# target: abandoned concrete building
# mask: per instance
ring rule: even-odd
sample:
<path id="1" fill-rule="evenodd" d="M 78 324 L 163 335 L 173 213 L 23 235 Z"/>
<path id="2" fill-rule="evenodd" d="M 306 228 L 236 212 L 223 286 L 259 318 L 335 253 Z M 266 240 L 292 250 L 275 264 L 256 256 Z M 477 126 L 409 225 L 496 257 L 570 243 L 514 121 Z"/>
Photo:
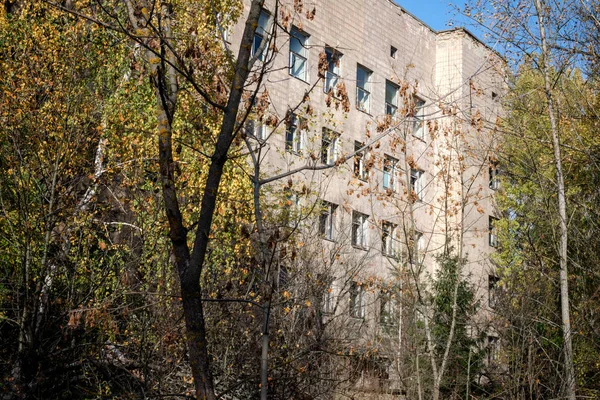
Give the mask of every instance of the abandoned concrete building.
<path id="1" fill-rule="evenodd" d="M 282 212 L 297 225 L 302 247 L 321 275 L 326 277 L 328 287 L 321 307 L 324 314 L 351 327 L 355 339 L 374 346 L 393 348 L 387 358 L 389 362 L 409 339 L 408 319 L 428 318 L 416 299 L 411 310 L 404 293 L 426 290 L 439 266 L 436 256 L 446 252 L 465 260 L 461 274 L 475 287 L 481 310 L 477 319 L 486 320 L 493 305 L 496 279 L 490 256 L 498 242 L 495 227 L 494 194 L 499 187 L 494 130 L 505 85 L 502 58 L 463 28 L 435 31 L 391 0 L 347 0 L 343 1 L 316 1 L 300 9 L 295 2 L 266 2 L 255 34 L 253 50 L 257 65 L 269 70 L 260 84 L 268 91 L 267 106 L 248 126 L 248 136 L 257 150 L 262 176 L 272 192 L 284 192 Z M 401 393 L 402 372 L 390 362 L 385 367 L 385 379 L 356 378 L 353 389 L 381 395 Z M 492 329 L 486 325 L 490 362 L 494 360 L 497 345 Z M 230 42 L 239 44 L 241 29 L 232 30 Z M 246 14 L 250 3 L 244 2 Z"/>

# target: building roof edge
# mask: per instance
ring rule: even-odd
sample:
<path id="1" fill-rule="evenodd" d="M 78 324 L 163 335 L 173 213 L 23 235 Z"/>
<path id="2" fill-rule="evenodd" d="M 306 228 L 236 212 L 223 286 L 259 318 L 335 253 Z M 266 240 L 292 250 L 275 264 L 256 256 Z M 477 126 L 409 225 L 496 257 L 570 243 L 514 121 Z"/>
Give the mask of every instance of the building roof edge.
<path id="1" fill-rule="evenodd" d="M 447 29 L 437 30 L 433 28 L 409 11 L 397 3 L 393 0 L 386 0 L 394 6 L 398 8 L 404 13 L 408 14 L 412 18 L 420 23 L 435 34 L 437 36 L 441 34 L 452 33 L 458 31 L 462 31 L 468 35 L 471 39 L 479 43 L 492 52 L 504 59 L 497 50 L 492 48 L 480 39 L 468 29 L 464 27 L 455 27 Z"/>

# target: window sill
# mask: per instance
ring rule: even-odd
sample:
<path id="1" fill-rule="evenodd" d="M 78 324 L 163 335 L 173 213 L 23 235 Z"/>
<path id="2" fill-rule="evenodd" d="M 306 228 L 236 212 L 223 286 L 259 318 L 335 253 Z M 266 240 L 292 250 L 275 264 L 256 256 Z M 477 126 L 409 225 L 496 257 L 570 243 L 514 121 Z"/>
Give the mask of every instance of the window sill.
<path id="1" fill-rule="evenodd" d="M 352 244 L 352 247 L 356 249 L 366 251 L 368 247 L 359 245 L 356 244 Z"/>
<path id="2" fill-rule="evenodd" d="M 424 143 L 426 143 L 426 141 L 424 137 L 420 137 L 416 135 L 412 134 L 412 137 Z"/>
<path id="3" fill-rule="evenodd" d="M 371 115 L 370 111 L 362 109 L 358 107 L 356 107 L 356 111 L 357 110 L 363 113 L 372 117 L 372 113 Z"/>
<path id="4" fill-rule="evenodd" d="M 289 76 L 290 76 L 306 84 L 310 84 L 309 83 L 307 78 L 306 80 L 300 77 L 294 75 L 290 73 L 289 72 Z"/>
<path id="5" fill-rule="evenodd" d="M 333 238 L 328 238 L 322 235 L 320 236 L 323 240 L 333 243 L 337 243 L 335 239 Z"/>
<path id="6" fill-rule="evenodd" d="M 340 101 L 342 100 L 341 96 L 337 96 L 335 93 L 336 91 L 334 90 L 325 90 L 325 88 L 323 88 L 323 93 L 326 95 L 328 95 L 330 91 L 332 91 L 332 97 L 337 100 Z"/>

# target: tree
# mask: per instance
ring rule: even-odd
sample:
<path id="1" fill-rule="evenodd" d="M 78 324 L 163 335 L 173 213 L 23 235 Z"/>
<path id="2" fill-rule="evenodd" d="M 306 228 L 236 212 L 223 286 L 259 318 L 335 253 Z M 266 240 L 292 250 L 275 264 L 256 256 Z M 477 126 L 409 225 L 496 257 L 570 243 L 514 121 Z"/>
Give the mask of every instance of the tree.
<path id="1" fill-rule="evenodd" d="M 318 306 L 332 287 L 332 267 L 345 269 L 335 290 L 350 305 L 345 320 L 353 322 L 357 332 L 364 332 L 362 293 L 372 291 L 391 291 L 390 286 L 361 270 L 373 254 L 367 250 L 366 214 L 354 214 L 342 245 L 319 246 L 298 232 L 300 224 L 313 222 L 313 232 L 321 231 L 322 207 L 308 207 L 318 213 L 314 219 L 300 217 L 295 226 L 281 226 L 297 213 L 289 208 L 272 214 L 261 203 L 286 198 L 292 189 L 315 201 L 321 195 L 296 180 L 297 174 L 321 174 L 318 178 L 344 170 L 345 164 L 389 137 L 394 146 L 403 146 L 395 130 L 400 123 L 413 127 L 416 104 L 407 86 L 398 82 L 407 93 L 405 108 L 393 124 L 390 118 L 372 120 L 377 133 L 365 132 L 366 142 L 345 154 L 337 154 L 335 132 L 315 130 L 324 140 L 315 142 L 304 163 L 274 172 L 263 163 L 269 138 L 288 131 L 296 111 L 301 111 L 310 125 L 312 89 L 327 77 L 335 54 L 329 47 L 320 54 L 318 78 L 297 103 L 282 113 L 269 105 L 269 92 L 262 83 L 272 71 L 282 40 L 302 40 L 291 27 L 315 16 L 315 10 L 304 10 L 301 1 L 289 7 L 276 2 L 270 23 L 261 26 L 262 41 L 257 41 L 256 30 L 261 21 L 262 1 L 252 1 L 247 18 L 240 19 L 244 29 L 234 43 L 241 43 L 235 58 L 226 39 L 226 30 L 242 14 L 238 3 L 210 2 L 94 1 L 52 4 L 51 16 L 58 15 L 81 29 L 77 44 L 106 35 L 120 52 L 115 57 L 118 73 L 113 74 L 105 97 L 84 104 L 99 111 L 93 124 L 101 126 L 84 162 L 78 152 L 62 152 L 77 166 L 86 161 L 89 168 L 77 171 L 82 193 L 69 200 L 75 215 L 91 218 L 83 228 L 70 221 L 60 233 L 69 238 L 107 228 L 89 248 L 70 255 L 84 267 L 87 259 L 99 268 L 98 280 L 87 285 L 73 279 L 86 302 L 71 301 L 66 307 L 68 325 L 93 335 L 103 362 L 93 364 L 108 377 L 97 381 L 99 395 L 113 395 L 115 376 L 125 376 L 137 393 L 166 393 L 146 379 L 157 371 L 163 377 L 176 368 L 170 360 L 164 370 L 147 361 L 174 350 L 175 358 L 184 358 L 185 351 L 177 339 L 177 328 L 164 319 L 178 320 L 178 300 L 182 302 L 190 364 L 197 396 L 211 399 L 234 393 L 241 397 L 255 396 L 260 374 L 261 397 L 265 398 L 268 390 L 283 397 L 325 392 L 333 389 L 317 382 L 322 375 L 311 367 L 328 363 L 326 379 L 336 375 L 338 367 L 329 353 L 345 358 L 353 371 L 370 370 L 380 377 L 385 376 L 385 360 L 376 354 L 378 348 L 355 337 L 360 345 L 347 347 L 351 341 L 341 328 L 344 317 L 329 324 Z M 324 95 L 333 122 L 349 109 L 348 94 L 341 82 Z M 412 204 L 417 191 L 411 188 L 411 160 L 406 156 L 406 204 Z M 441 369 L 436 378 L 438 393 L 454 336 L 452 329 L 448 336 Z M 457 147 L 440 170 L 460 169 Z M 271 343 L 303 345 L 301 349 L 273 351 Z M 436 211 L 442 213 L 467 204 L 454 199 Z M 311 271 L 286 284 L 281 277 L 299 270 Z M 453 300 L 453 327 L 456 321 L 459 283 L 456 279 Z M 42 20 L 48 9 L 23 3 L 24 10 L 34 10 Z M 265 138 L 248 125 L 263 123 L 270 132 Z M 129 356 L 135 353 L 130 338 L 145 357 L 139 364 Z M 350 246 L 359 246 L 366 256 L 353 261 Z M 378 159 L 390 178 L 391 159 Z M 352 373 L 342 379 L 357 385 L 360 373 Z M 161 191 L 165 221 L 158 207 L 157 191 Z M 167 251 L 163 234 L 168 229 L 172 252 Z M 172 290 L 172 277 L 179 279 L 180 293 Z M 48 228 L 51 246 L 68 240 L 54 238 Z M 166 347 L 153 347 L 164 332 Z M 412 220 L 407 229 L 414 243 L 415 226 Z M 235 331 L 230 342 L 219 329 Z M 269 382 L 276 379 L 289 385 L 282 389 Z M 300 373 L 295 376 L 283 367 L 291 365 Z M 158 140 L 158 158 L 149 141 Z M 77 278 L 85 280 L 85 268 L 77 270 Z M 88 82 L 79 89 L 103 87 Z M 168 386 L 184 391 L 186 386 L 178 383 Z M 294 247 L 304 248 L 301 261 Z M 456 113 L 456 103 L 443 112 Z M 289 191 L 285 196 L 277 191 L 283 186 Z M 461 235 L 448 234 L 447 243 Z M 70 187 L 69 179 L 56 187 Z M 36 294 L 45 295 L 43 283 Z M 256 354 L 260 335 L 261 355 Z M 54 296 L 61 286 L 53 284 Z M 327 268 L 311 263 L 320 260 Z M 27 134 L 35 138 L 33 126 Z M 214 354 L 227 356 L 216 361 Z M 214 374 L 220 378 L 216 389 Z M 174 264 L 171 273 L 164 267 Z M 421 264 L 413 258 L 416 270 Z"/>
<path id="2" fill-rule="evenodd" d="M 4 8 L 0 16 L 3 72 L 1 90 L 3 132 L 0 161 L 4 171 L 0 192 L 2 212 L 2 272 L 3 336 L 7 336 L 6 349 L 16 349 L 16 353 L 3 355 L 12 362 L 12 376 L 3 375 L 13 391 L 27 395 L 26 388 L 33 386 L 33 391 L 43 392 L 49 384 L 60 386 L 64 381 L 53 382 L 42 374 L 34 385 L 31 380 L 57 352 L 53 344 L 61 339 L 56 327 L 62 323 L 58 317 L 65 309 L 56 302 L 55 293 L 61 293 L 61 300 L 68 305 L 86 301 L 85 292 L 95 292 L 99 286 L 93 282 L 81 282 L 80 290 L 68 290 L 68 279 L 73 276 L 71 268 L 78 268 L 77 257 L 88 251 L 104 254 L 104 258 L 88 270 L 92 274 L 104 275 L 118 258 L 118 254 L 109 254 L 102 249 L 103 235 L 97 235 L 89 230 L 94 214 L 81 216 L 82 210 L 88 206 L 83 188 L 94 171 L 94 152 L 101 144 L 101 121 L 103 113 L 99 104 L 110 95 L 118 79 L 120 63 L 116 63 L 113 70 L 101 66 L 106 59 L 117 61 L 121 48 L 112 46 L 109 36 L 96 35 L 93 41 L 82 40 L 87 27 L 72 21 L 59 13 L 48 13 L 45 20 L 39 17 L 45 9 L 37 5 L 24 5 L 16 13 L 8 13 Z M 92 249 L 76 248 L 72 236 L 77 232 L 87 238 Z M 89 53 L 84 59 L 75 49 L 80 46 Z"/>
<path id="3" fill-rule="evenodd" d="M 506 216 L 501 225 L 503 247 L 496 260 L 503 269 L 502 280 L 506 297 L 496 309 L 501 319 L 509 322 L 508 328 L 503 329 L 512 376 L 521 377 L 514 384 L 515 398 L 526 392 L 540 395 L 558 393 L 561 388 L 555 377 L 555 365 L 561 357 L 562 343 L 560 310 L 553 294 L 558 278 L 559 265 L 555 240 L 557 236 L 556 198 L 552 151 L 546 134 L 549 124 L 542 101 L 543 91 L 531 91 L 543 82 L 543 78 L 538 71 L 523 66 L 509 100 L 511 112 L 506 121 L 507 136 L 502 158 L 510 156 L 511 162 L 506 168 L 506 191 L 500 204 Z M 593 395 L 597 389 L 589 377 L 594 375 L 595 368 L 587 362 L 587 355 L 596 353 L 597 349 L 588 340 L 594 340 L 595 322 L 584 316 L 596 301 L 588 285 L 597 280 L 597 274 L 587 267 L 596 259 L 587 249 L 596 245 L 591 233 L 596 229 L 586 221 L 592 221 L 589 206 L 597 201 L 589 190 L 597 179 L 597 163 L 595 138 L 590 135 L 594 112 L 595 96 L 592 88 L 579 71 L 573 70 L 563 74 L 554 89 L 561 139 L 572 138 L 569 142 L 562 145 L 566 191 L 569 235 L 573 238 L 568 244 L 568 259 L 574 268 L 569 277 L 572 290 L 573 324 L 579 328 L 573 336 L 573 350 L 578 392 Z"/>
<path id="4" fill-rule="evenodd" d="M 569 42 L 567 38 L 578 33 L 572 2 L 566 2 L 559 5 L 551 5 L 543 1 L 536 0 L 532 2 L 522 1 L 504 3 L 492 2 L 488 4 L 496 9 L 488 16 L 499 22 L 490 33 L 517 49 L 521 54 L 509 51 L 506 55 L 516 55 L 519 61 L 524 54 L 526 63 L 538 71 L 543 78 L 543 84 L 539 88 L 545 92 L 546 116 L 549 122 L 548 132 L 553 151 L 553 157 L 556 179 L 556 187 L 560 233 L 558 240 L 559 245 L 561 316 L 563 339 L 565 392 L 568 398 L 575 399 L 576 393 L 576 383 L 573 359 L 571 318 L 568 270 L 568 247 L 569 237 L 565 182 L 562 164 L 563 160 L 558 110 L 555 98 L 555 86 L 565 72 L 570 70 L 573 62 L 573 54 L 577 53 L 580 44 Z M 487 2 L 475 2 L 474 7 L 476 20 L 482 22 L 484 17 L 482 13 L 489 10 Z M 566 52 L 561 50 L 565 45 L 569 48 Z"/>

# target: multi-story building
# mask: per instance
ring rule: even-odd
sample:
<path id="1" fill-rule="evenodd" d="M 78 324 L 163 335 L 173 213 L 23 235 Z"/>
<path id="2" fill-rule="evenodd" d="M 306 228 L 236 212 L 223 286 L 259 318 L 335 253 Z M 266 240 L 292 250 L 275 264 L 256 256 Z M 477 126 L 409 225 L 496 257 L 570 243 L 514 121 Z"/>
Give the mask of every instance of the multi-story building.
<path id="1" fill-rule="evenodd" d="M 260 152 L 261 178 L 282 177 L 265 185 L 273 193 L 285 187 L 288 198 L 284 208 L 297 207 L 296 220 L 304 237 L 302 244 L 315 267 L 330 286 L 323 301 L 323 311 L 329 315 L 345 315 L 344 324 L 351 326 L 356 340 L 383 347 L 388 342 L 400 350 L 408 332 L 402 330 L 407 313 L 402 285 L 411 286 L 415 318 L 426 318 L 427 310 L 420 308 L 414 292 L 427 289 L 439 266 L 435 256 L 447 252 L 466 260 L 461 272 L 476 288 L 483 310 L 479 318 L 485 320 L 496 280 L 489 256 L 498 242 L 495 232 L 494 193 L 498 187 L 494 130 L 504 86 L 503 59 L 465 29 L 435 31 L 391 0 L 318 1 L 302 6 L 300 1 L 266 1 L 256 32 L 253 51 L 257 59 L 254 69 L 265 67 L 266 73 L 261 84 L 269 93 L 261 96 L 249 137 Z M 402 380 L 402 373 L 387 366 L 386 376 Z M 374 386 L 365 379 L 357 379 L 354 388 Z M 232 36 L 233 44 L 239 41 L 240 28 Z M 393 393 L 395 382 L 381 390 Z"/>

